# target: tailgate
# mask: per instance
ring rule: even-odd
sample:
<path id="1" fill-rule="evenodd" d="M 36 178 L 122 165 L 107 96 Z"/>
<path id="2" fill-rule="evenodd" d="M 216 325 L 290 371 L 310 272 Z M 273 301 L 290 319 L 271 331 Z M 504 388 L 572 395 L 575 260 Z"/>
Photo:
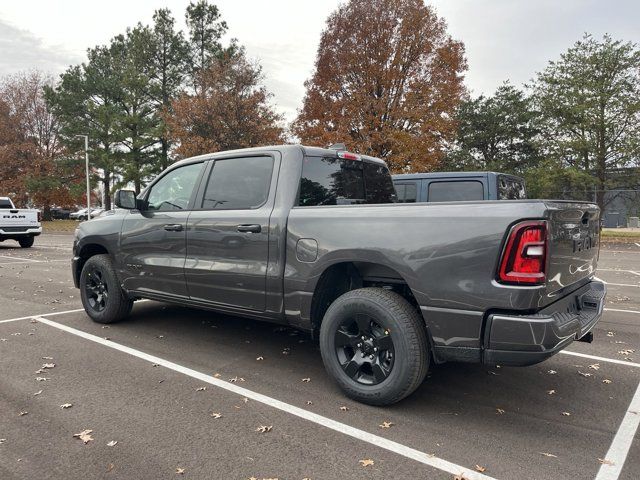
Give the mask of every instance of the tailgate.
<path id="1" fill-rule="evenodd" d="M 25 226 L 32 227 L 38 227 L 38 214 L 37 210 L 21 209 L 2 209 L 0 212 L 0 229 L 4 227 L 21 227 Z"/>
<path id="2" fill-rule="evenodd" d="M 597 265 L 600 242 L 600 211 L 596 204 L 577 202 L 545 202 L 549 216 L 549 259 L 547 281 L 548 292 L 550 293 L 572 285 L 593 275 Z"/>

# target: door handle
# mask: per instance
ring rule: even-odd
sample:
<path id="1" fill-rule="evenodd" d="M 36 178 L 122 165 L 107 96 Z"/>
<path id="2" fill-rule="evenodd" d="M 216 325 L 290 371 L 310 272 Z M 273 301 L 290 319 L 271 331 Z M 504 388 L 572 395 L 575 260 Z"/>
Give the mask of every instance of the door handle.
<path id="1" fill-rule="evenodd" d="M 237 230 L 238 232 L 249 233 L 260 233 L 261 231 L 261 225 L 257 224 L 242 224 L 237 226 Z"/>
<path id="2" fill-rule="evenodd" d="M 183 226 L 180 224 L 168 224 L 163 226 L 164 230 L 168 231 L 179 232 L 183 230 Z"/>

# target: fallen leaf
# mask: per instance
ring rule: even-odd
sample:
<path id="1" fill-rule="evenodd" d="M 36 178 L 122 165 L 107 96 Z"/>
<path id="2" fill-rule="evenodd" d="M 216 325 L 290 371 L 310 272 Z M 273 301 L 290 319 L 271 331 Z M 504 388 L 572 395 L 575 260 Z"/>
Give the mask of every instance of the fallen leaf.
<path id="1" fill-rule="evenodd" d="M 612 331 L 608 331 L 607 334 L 608 337 L 612 337 L 616 334 Z"/>
<path id="2" fill-rule="evenodd" d="M 109 442 L 108 441 L 107 446 L 111 447 L 115 446 L 118 442 L 118 441 L 113 440 Z"/>
<path id="3" fill-rule="evenodd" d="M 378 426 L 381 428 L 389 428 L 394 425 L 392 422 L 384 421 Z"/>
<path id="4" fill-rule="evenodd" d="M 598 460 L 601 464 L 605 465 L 609 465 L 611 466 L 616 464 L 610 460 L 606 459 L 598 458 Z"/>
<path id="5" fill-rule="evenodd" d="M 59 408 L 66 409 L 70 408 L 74 405 L 70 403 L 66 403 L 59 406 L 61 407 Z"/>
<path id="6" fill-rule="evenodd" d="M 42 366 L 43 369 L 51 369 L 55 367 L 56 365 L 53 363 L 44 363 Z"/>
<path id="7" fill-rule="evenodd" d="M 364 460 L 359 460 L 359 464 L 360 462 L 363 467 L 373 466 L 374 465 L 374 461 L 371 459 L 362 459 Z"/>
<path id="8" fill-rule="evenodd" d="M 92 430 L 88 429 L 76 434 L 74 434 L 73 437 L 78 438 L 83 441 L 84 445 L 91 441 L 93 441 L 93 439 L 91 435 L 92 431 Z"/>
<path id="9" fill-rule="evenodd" d="M 36 377 L 36 381 L 47 381 L 51 379 L 47 377 Z"/>
<path id="10" fill-rule="evenodd" d="M 454 476 L 454 480 L 467 480 L 469 479 L 462 474 L 458 475 L 456 475 Z"/>
<path id="11" fill-rule="evenodd" d="M 590 373 L 586 372 L 582 372 L 578 371 L 578 373 L 582 376 L 586 377 L 590 377 L 593 375 Z"/>
<path id="12" fill-rule="evenodd" d="M 557 371 L 553 370 L 549 370 L 547 373 L 551 375 L 557 374 Z"/>
<path id="13" fill-rule="evenodd" d="M 505 410 L 500 408 L 496 408 L 496 413 L 501 415 L 505 413 Z"/>
<path id="14" fill-rule="evenodd" d="M 635 350 L 633 349 L 625 349 L 617 352 L 619 353 L 619 354 L 627 356 L 635 352 Z"/>
<path id="15" fill-rule="evenodd" d="M 211 417 L 212 417 L 216 419 L 218 419 L 222 417 L 222 414 L 217 412 L 213 412 L 211 413 Z"/>
<path id="16" fill-rule="evenodd" d="M 486 467 L 481 466 L 477 464 L 475 466 L 476 471 L 482 473 L 486 471 Z"/>
<path id="17" fill-rule="evenodd" d="M 20 411 L 19 414 L 19 416 L 24 416 L 28 414 L 28 411 Z"/>
<path id="18" fill-rule="evenodd" d="M 603 378 L 602 383 L 609 384 L 613 382 L 609 379 L 604 379 Z"/>
<path id="19" fill-rule="evenodd" d="M 343 411 L 347 411 L 350 409 L 346 406 L 340 406 L 340 410 Z"/>
<path id="20" fill-rule="evenodd" d="M 548 457 L 557 458 L 557 455 L 551 454 L 553 453 L 543 452 L 539 452 L 540 454 L 545 456 Z"/>
<path id="21" fill-rule="evenodd" d="M 259 356 L 255 359 L 258 361 L 262 361 L 265 359 L 261 356 Z"/>
<path id="22" fill-rule="evenodd" d="M 39 390 L 39 391 L 34 393 L 33 396 L 36 396 L 40 395 L 43 391 L 44 390 Z"/>
<path id="23" fill-rule="evenodd" d="M 206 390 L 206 386 L 202 386 L 204 387 L 200 387 L 195 390 L 197 391 L 204 391 Z"/>
<path id="24" fill-rule="evenodd" d="M 597 363 L 595 364 L 590 364 L 588 368 L 595 370 L 599 370 L 600 368 L 599 364 Z"/>
<path id="25" fill-rule="evenodd" d="M 553 390 L 548 390 L 547 393 L 548 395 L 552 395 L 556 393 L 556 391 L 552 389 Z"/>
<path id="26" fill-rule="evenodd" d="M 567 412 L 562 412 L 562 415 L 565 416 L 571 416 L 571 413 Z"/>
<path id="27" fill-rule="evenodd" d="M 273 427 L 274 426 L 268 426 L 260 425 L 256 430 L 257 432 L 262 433 L 267 433 L 271 431 Z"/>
<path id="28" fill-rule="evenodd" d="M 213 376 L 215 377 L 213 378 L 220 378 L 221 376 L 221 374 L 217 373 L 216 372 Z"/>
<path id="29" fill-rule="evenodd" d="M 313 402 L 311 401 L 306 401 L 306 404 L 309 405 L 313 405 Z"/>
<path id="30" fill-rule="evenodd" d="M 4 438 L 0 438 L 0 445 L 6 442 L 6 439 Z"/>
<path id="31" fill-rule="evenodd" d="M 159 367 L 159 364 L 152 364 L 152 367 Z"/>
<path id="32" fill-rule="evenodd" d="M 106 473 L 110 473 L 115 467 L 116 466 L 112 463 L 110 463 L 107 468 Z"/>
<path id="33" fill-rule="evenodd" d="M 309 378 L 303 378 L 302 381 L 303 382 L 307 383 L 310 382 L 311 379 Z"/>
<path id="34" fill-rule="evenodd" d="M 185 469 L 180 467 L 176 467 L 176 469 L 175 473 L 181 475 L 183 475 L 185 473 Z"/>

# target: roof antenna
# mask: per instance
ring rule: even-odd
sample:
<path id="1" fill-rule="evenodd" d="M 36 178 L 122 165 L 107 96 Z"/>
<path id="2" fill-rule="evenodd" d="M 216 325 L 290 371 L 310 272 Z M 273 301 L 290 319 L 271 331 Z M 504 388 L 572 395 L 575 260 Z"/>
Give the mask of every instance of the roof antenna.
<path id="1" fill-rule="evenodd" d="M 337 143 L 329 146 L 328 149 L 339 151 L 346 151 L 346 145 L 343 143 Z"/>

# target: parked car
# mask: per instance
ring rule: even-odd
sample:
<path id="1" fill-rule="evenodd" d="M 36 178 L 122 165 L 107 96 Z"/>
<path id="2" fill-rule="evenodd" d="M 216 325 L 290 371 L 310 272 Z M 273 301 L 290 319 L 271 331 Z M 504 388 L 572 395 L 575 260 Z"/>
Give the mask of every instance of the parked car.
<path id="1" fill-rule="evenodd" d="M 17 209 L 9 197 L 0 197 L 0 242 L 7 240 L 16 240 L 22 248 L 29 248 L 33 246 L 35 237 L 40 235 L 42 232 L 40 211 L 35 209 Z"/>
<path id="2" fill-rule="evenodd" d="M 587 340 L 602 313 L 606 285 L 594 278 L 599 250 L 599 208 L 591 203 L 542 200 L 398 204 L 387 166 L 380 159 L 327 149 L 290 145 L 223 152 L 182 160 L 161 173 L 137 199 L 133 191 L 120 190 L 115 194 L 116 213 L 79 225 L 73 244 L 72 274 L 86 313 L 97 323 L 110 323 L 128 317 L 135 299 L 146 298 L 255 318 L 296 327 L 319 337 L 321 355 L 327 371 L 348 396 L 377 406 L 396 402 L 413 392 L 423 380 L 431 362 L 457 361 L 526 366 L 544 360 L 578 339 Z"/>
<path id="3" fill-rule="evenodd" d="M 523 178 L 507 174 L 495 172 L 435 172 L 431 173 L 403 174 L 393 175 L 393 182 L 397 192 L 398 202 L 402 203 L 495 200 L 513 200 L 526 198 L 525 182 Z"/>
<path id="4" fill-rule="evenodd" d="M 60 207 L 51 207 L 50 210 L 52 219 L 69 219 L 70 217 L 71 212 L 69 209 Z"/>
<path id="5" fill-rule="evenodd" d="M 71 219 L 75 219 L 81 221 L 87 220 L 88 215 L 87 214 L 87 210 L 88 209 L 84 208 L 70 214 L 69 217 Z M 101 208 L 91 208 L 91 218 L 95 218 L 105 210 Z"/>

